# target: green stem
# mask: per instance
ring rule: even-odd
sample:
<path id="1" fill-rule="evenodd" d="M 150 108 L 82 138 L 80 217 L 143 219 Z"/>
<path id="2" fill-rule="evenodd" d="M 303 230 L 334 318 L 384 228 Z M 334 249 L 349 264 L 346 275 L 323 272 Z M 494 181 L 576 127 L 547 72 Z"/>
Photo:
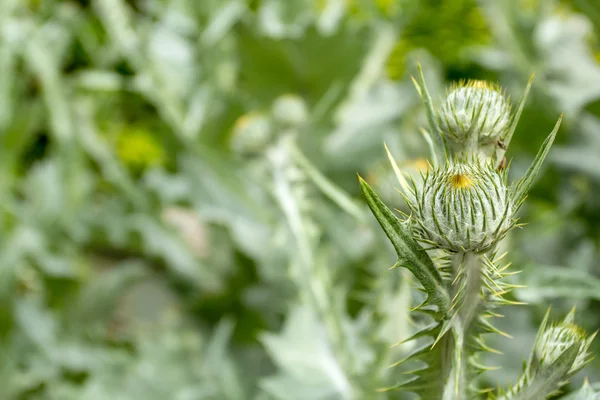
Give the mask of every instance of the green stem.
<path id="1" fill-rule="evenodd" d="M 366 399 L 364 391 L 359 387 L 352 350 L 344 332 L 343 323 L 339 313 L 331 302 L 332 289 L 327 268 L 319 268 L 319 263 L 315 256 L 315 241 L 306 222 L 307 217 L 303 215 L 301 202 L 306 200 L 296 196 L 285 171 L 289 167 L 288 163 L 291 158 L 289 156 L 291 137 L 286 137 L 281 140 L 279 144 L 272 148 L 269 157 L 273 165 L 275 197 L 285 216 L 298 247 L 297 259 L 293 260 L 293 264 L 297 269 L 296 274 L 301 292 L 323 323 L 327 336 L 328 342 L 340 366 L 345 371 L 351 399 Z"/>
<path id="2" fill-rule="evenodd" d="M 477 313 L 481 299 L 482 274 L 481 272 L 482 264 L 480 256 L 473 253 L 464 253 L 462 256 L 462 261 L 464 264 L 466 284 L 464 299 L 459 313 L 464 330 L 468 331 Z"/>
<path id="3" fill-rule="evenodd" d="M 455 283 L 453 290 L 453 296 L 457 295 L 459 290 L 464 292 L 459 295 L 461 300 L 454 318 L 452 330 L 453 334 L 453 342 L 452 351 L 445 354 L 446 362 L 452 362 L 452 370 L 444 392 L 443 400 L 461 400 L 467 397 L 467 379 L 466 338 L 479 309 L 482 280 L 481 269 L 482 265 L 480 256 L 471 252 L 455 254 L 452 259 L 453 274 L 462 274 L 460 281 Z"/>

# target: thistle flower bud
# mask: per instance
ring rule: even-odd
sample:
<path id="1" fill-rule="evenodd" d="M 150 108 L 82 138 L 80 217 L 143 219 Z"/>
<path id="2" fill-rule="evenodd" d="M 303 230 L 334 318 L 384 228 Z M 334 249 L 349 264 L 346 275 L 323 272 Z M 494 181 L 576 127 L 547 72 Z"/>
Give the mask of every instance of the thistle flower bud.
<path id="1" fill-rule="evenodd" d="M 424 175 L 422 183 L 413 185 L 412 199 L 407 199 L 416 222 L 417 232 L 423 240 L 439 248 L 452 252 L 484 252 L 502 239 L 513 224 L 513 207 L 507 186 L 505 174 L 497 172 L 491 165 L 473 161 L 469 163 L 453 163 Z"/>
<path id="2" fill-rule="evenodd" d="M 292 126 L 296 127 L 301 125 L 307 121 L 308 117 L 308 112 L 306 104 L 302 98 L 298 96 L 289 94 L 278 97 L 273 104 L 272 109 L 272 113 L 274 120 L 286 126 Z"/>
<path id="3" fill-rule="evenodd" d="M 503 138 L 510 127 L 511 115 L 511 109 L 510 104 L 505 95 L 498 86 L 482 81 L 470 81 L 465 84 L 458 84 L 450 89 L 439 113 L 440 126 L 444 135 L 452 141 L 460 145 L 475 145 L 479 146 L 494 143 Z"/>
<path id="4" fill-rule="evenodd" d="M 257 154 L 265 150 L 271 142 L 273 135 L 271 122 L 266 113 L 250 113 L 242 116 L 237 120 L 233 128 L 233 132 L 231 140 L 231 147 L 236 153 L 246 155 L 252 155 Z"/>
<path id="5" fill-rule="evenodd" d="M 576 357 L 568 373 L 574 373 L 583 368 L 589 359 L 588 349 L 594 336 L 588 338 L 582 328 L 567 320 L 559 324 L 546 328 L 536 340 L 534 353 L 540 367 L 547 367 L 551 365 L 568 349 L 572 346 L 576 346 L 578 349 Z"/>

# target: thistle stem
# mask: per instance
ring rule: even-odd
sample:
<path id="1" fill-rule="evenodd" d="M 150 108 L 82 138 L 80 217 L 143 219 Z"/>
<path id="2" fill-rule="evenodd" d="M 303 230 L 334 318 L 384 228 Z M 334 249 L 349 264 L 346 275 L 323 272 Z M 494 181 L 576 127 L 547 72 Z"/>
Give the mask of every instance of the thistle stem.
<path id="1" fill-rule="evenodd" d="M 307 216 L 303 214 L 301 203 L 307 199 L 298 198 L 293 189 L 293 184 L 285 174 L 287 163 L 291 158 L 289 154 L 292 137 L 286 137 L 269 152 L 269 158 L 273 165 L 274 182 L 274 191 L 275 197 L 285 215 L 298 249 L 297 256 L 293 262 L 297 281 L 301 294 L 322 322 L 326 333 L 328 343 L 345 376 L 344 398 L 351 399 L 365 398 L 364 391 L 358 383 L 353 354 L 346 336 L 340 313 L 336 310 L 331 300 L 332 290 L 330 277 L 327 270 L 319 267 L 319 263 L 315 254 L 315 232 L 311 232 L 306 222 Z"/>
<path id="2" fill-rule="evenodd" d="M 452 329 L 453 333 L 453 351 L 446 354 L 447 362 L 451 362 L 453 366 L 449 379 L 453 379 L 446 386 L 446 390 L 444 394 L 444 400 L 461 400 L 466 398 L 467 388 L 466 338 L 479 308 L 482 280 L 480 255 L 470 252 L 456 254 L 452 258 L 452 267 L 454 276 L 458 278 L 453 286 L 453 296 L 459 299 L 458 310 L 455 316 Z"/>
<path id="3" fill-rule="evenodd" d="M 464 264 L 466 285 L 464 289 L 465 293 L 463 303 L 459 311 L 462 325 L 465 331 L 468 331 L 477 313 L 481 299 L 482 273 L 481 274 L 482 263 L 479 255 L 472 253 L 464 253 L 462 256 L 462 263 Z"/>

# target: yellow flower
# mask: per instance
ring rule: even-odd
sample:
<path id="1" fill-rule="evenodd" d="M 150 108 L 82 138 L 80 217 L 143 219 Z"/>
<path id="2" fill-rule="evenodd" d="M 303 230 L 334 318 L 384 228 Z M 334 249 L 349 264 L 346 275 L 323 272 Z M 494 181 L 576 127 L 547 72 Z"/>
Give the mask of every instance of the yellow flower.
<path id="1" fill-rule="evenodd" d="M 117 139 L 116 148 L 118 156 L 124 163 L 133 168 L 138 169 L 143 169 L 151 166 L 160 165 L 164 163 L 166 159 L 166 155 L 164 150 L 153 136 L 146 130 L 142 128 L 135 128 L 127 127 L 120 132 Z"/>
<path id="2" fill-rule="evenodd" d="M 474 182 L 472 178 L 468 175 L 461 173 L 456 173 L 449 178 L 450 184 L 451 187 L 455 189 L 466 189 L 471 188 L 474 184 Z"/>

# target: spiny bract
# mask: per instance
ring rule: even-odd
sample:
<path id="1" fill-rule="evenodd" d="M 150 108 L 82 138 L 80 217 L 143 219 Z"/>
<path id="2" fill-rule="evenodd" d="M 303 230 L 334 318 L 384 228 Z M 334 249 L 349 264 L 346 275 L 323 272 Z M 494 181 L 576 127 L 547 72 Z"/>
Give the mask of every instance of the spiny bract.
<path id="1" fill-rule="evenodd" d="M 547 328 L 541 335 L 538 341 L 535 345 L 535 355 L 541 366 L 548 366 L 555 362 L 564 352 L 572 346 L 578 346 L 577 356 L 570 370 L 574 372 L 582 368 L 587 362 L 589 355 L 587 351 L 591 343 L 582 328 L 570 322 L 564 322 Z"/>
<path id="2" fill-rule="evenodd" d="M 470 162 L 450 162 L 444 167 L 436 169 L 424 175 L 420 184 L 414 183 L 412 193 L 406 198 L 416 223 L 415 228 L 421 239 L 439 248 L 452 252 L 483 252 L 488 250 L 503 237 L 513 224 L 513 206 L 507 185 L 506 174 L 495 170 L 491 165 L 474 161 Z"/>
<path id="3" fill-rule="evenodd" d="M 511 106 L 505 95 L 498 86 L 482 81 L 470 81 L 455 85 L 450 89 L 439 113 L 440 126 L 445 137 L 461 145 L 468 144 L 484 145 L 497 142 L 503 138 L 510 127 L 511 117 Z"/>

